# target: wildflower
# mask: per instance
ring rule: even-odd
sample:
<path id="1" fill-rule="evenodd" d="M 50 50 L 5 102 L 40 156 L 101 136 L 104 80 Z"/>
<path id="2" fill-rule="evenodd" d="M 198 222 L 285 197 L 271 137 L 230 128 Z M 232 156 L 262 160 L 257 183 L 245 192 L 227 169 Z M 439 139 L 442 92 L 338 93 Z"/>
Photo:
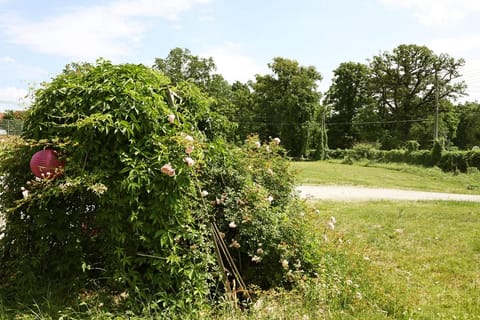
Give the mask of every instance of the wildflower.
<path id="1" fill-rule="evenodd" d="M 264 252 L 265 251 L 261 248 L 258 248 L 256 252 L 258 255 L 262 255 Z"/>
<path id="2" fill-rule="evenodd" d="M 194 148 L 194 146 L 187 146 L 185 149 L 185 153 L 190 154 L 193 152 Z"/>
<path id="3" fill-rule="evenodd" d="M 346 282 L 347 285 L 350 286 L 353 284 L 353 281 L 349 279 L 347 279 Z"/>
<path id="4" fill-rule="evenodd" d="M 188 135 L 186 135 L 185 138 L 185 140 L 189 142 L 193 142 L 194 140 L 194 138 L 192 136 Z"/>
<path id="5" fill-rule="evenodd" d="M 169 117 L 167 118 L 169 123 L 173 124 L 175 120 L 175 115 L 171 114 L 167 116 Z"/>
<path id="6" fill-rule="evenodd" d="M 288 260 L 284 259 L 280 260 L 280 262 L 282 266 L 285 270 L 288 270 L 289 266 L 289 264 Z"/>
<path id="7" fill-rule="evenodd" d="M 362 292 L 356 292 L 356 293 L 355 297 L 359 300 L 361 300 L 363 297 L 361 293 Z"/>
<path id="8" fill-rule="evenodd" d="M 23 187 L 21 187 L 22 193 L 22 195 L 24 199 L 28 198 L 29 194 L 29 190 L 28 190 Z"/>
<path id="9" fill-rule="evenodd" d="M 261 146 L 261 144 L 258 140 L 256 143 L 255 141 L 255 146 L 258 148 L 262 147 Z"/>
<path id="10" fill-rule="evenodd" d="M 234 239 L 232 239 L 232 241 L 230 245 L 228 246 L 232 248 L 237 248 L 237 249 L 241 247 L 239 243 Z"/>
<path id="11" fill-rule="evenodd" d="M 204 190 L 201 192 L 201 196 L 204 197 L 208 196 L 209 192 L 208 194 L 208 191 Z"/>
<path id="12" fill-rule="evenodd" d="M 101 195 L 107 191 L 109 189 L 103 184 L 101 183 L 97 183 L 88 188 L 98 195 Z"/>
<path id="13" fill-rule="evenodd" d="M 269 147 L 267 144 L 266 149 L 267 153 L 271 153 L 270 145 Z"/>
<path id="14" fill-rule="evenodd" d="M 191 167 L 192 166 L 196 163 L 195 162 L 191 157 L 185 157 L 184 160 L 187 164 L 187 165 Z"/>
<path id="15" fill-rule="evenodd" d="M 273 139 L 273 142 L 278 145 L 280 144 L 281 140 L 277 137 Z"/>
<path id="16" fill-rule="evenodd" d="M 267 173 L 271 176 L 275 175 L 274 174 L 273 170 L 269 168 L 267 171 Z"/>
<path id="17" fill-rule="evenodd" d="M 335 228 L 335 224 L 330 221 L 327 223 L 327 227 L 331 230 L 334 230 Z"/>
<path id="18" fill-rule="evenodd" d="M 171 177 L 175 175 L 175 168 L 174 170 L 169 162 L 161 167 L 161 171 L 162 173 Z"/>
<path id="19" fill-rule="evenodd" d="M 229 223 L 229 228 L 235 229 L 237 226 L 237 224 L 236 223 L 232 221 L 232 222 Z"/>
<path id="20" fill-rule="evenodd" d="M 273 195 L 272 197 L 271 195 L 267 197 L 267 201 L 271 202 L 270 203 L 274 200 Z"/>
<path id="21" fill-rule="evenodd" d="M 333 216 L 330 217 L 330 222 L 333 222 L 331 223 L 336 224 L 336 218 Z"/>
<path id="22" fill-rule="evenodd" d="M 251 260 L 253 262 L 257 263 L 261 262 L 262 258 L 256 255 L 254 255 Z"/>
<path id="23" fill-rule="evenodd" d="M 300 260 L 297 260 L 295 264 L 293 265 L 297 270 L 301 268 L 301 264 Z"/>

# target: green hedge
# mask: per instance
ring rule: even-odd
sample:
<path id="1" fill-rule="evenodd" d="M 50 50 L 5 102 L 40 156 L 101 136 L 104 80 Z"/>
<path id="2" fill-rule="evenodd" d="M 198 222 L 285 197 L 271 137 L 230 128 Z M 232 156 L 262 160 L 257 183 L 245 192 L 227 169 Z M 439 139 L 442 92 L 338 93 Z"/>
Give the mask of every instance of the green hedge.
<path id="1" fill-rule="evenodd" d="M 341 149 L 329 150 L 328 157 L 332 159 L 348 159 L 357 161 L 364 159 L 381 162 L 389 162 L 404 163 L 416 165 L 431 166 L 437 166 L 446 171 L 456 171 L 465 172 L 470 168 L 476 168 L 480 170 L 480 150 L 462 151 L 442 151 L 440 155 L 429 150 L 408 151 L 403 149 L 389 150 L 381 150 L 373 149 Z"/>

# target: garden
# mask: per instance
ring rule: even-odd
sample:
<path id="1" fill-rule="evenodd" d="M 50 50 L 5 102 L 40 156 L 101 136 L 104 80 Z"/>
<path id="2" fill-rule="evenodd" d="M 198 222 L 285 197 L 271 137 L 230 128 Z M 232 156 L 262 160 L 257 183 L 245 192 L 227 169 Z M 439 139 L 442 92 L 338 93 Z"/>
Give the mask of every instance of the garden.
<path id="1" fill-rule="evenodd" d="M 163 74 L 145 66 L 129 64 L 116 65 L 100 59 L 96 64 L 73 64 L 35 92 L 34 101 L 23 127 L 22 136 L 3 139 L 0 148 L 0 174 L 2 186 L 0 209 L 4 219 L 0 231 L 0 317 L 8 319 L 350 319 L 480 318 L 478 263 L 480 256 L 477 230 L 480 225 L 477 204 L 458 202 L 379 202 L 357 203 L 305 202 L 294 192 L 296 184 L 340 182 L 339 171 L 361 172 L 355 183 L 361 185 L 381 180 L 373 175 L 391 173 L 390 187 L 402 179 L 420 184 L 426 179 L 438 180 L 434 190 L 479 193 L 478 174 L 474 169 L 445 172 L 437 168 L 426 169 L 410 165 L 389 165 L 352 154 L 340 154 L 336 162 L 291 162 L 280 138 L 250 135 L 240 143 L 232 143 L 221 129 L 226 119 L 211 109 L 215 102 L 195 85 L 188 82 L 173 83 Z M 52 161 L 43 163 L 46 153 Z"/>

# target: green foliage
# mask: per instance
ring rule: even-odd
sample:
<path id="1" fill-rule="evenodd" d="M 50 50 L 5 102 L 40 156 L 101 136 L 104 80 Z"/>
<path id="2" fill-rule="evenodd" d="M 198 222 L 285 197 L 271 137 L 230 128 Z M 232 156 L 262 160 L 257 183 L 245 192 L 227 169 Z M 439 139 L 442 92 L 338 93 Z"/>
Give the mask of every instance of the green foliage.
<path id="1" fill-rule="evenodd" d="M 470 149 L 475 146 L 480 146 L 480 104 L 476 102 L 472 102 L 459 106 L 459 116 L 460 120 L 458 126 L 458 130 L 456 138 L 454 139 L 455 145 L 463 149 Z"/>
<path id="2" fill-rule="evenodd" d="M 330 128 L 330 140 L 329 146 L 333 148 L 351 148 L 358 139 L 358 128 L 355 128 L 353 122 L 356 118 L 360 110 L 364 109 L 373 102 L 369 91 L 370 69 L 365 65 L 360 63 L 349 62 L 340 64 L 338 68 L 334 70 L 334 76 L 332 83 L 325 96 L 324 102 L 329 108 L 331 112 L 328 122 L 332 124 Z"/>
<path id="3" fill-rule="evenodd" d="M 440 139 L 435 141 L 434 142 L 431 152 L 430 162 L 430 166 L 431 164 L 433 166 L 439 163 L 439 162 L 442 157 L 442 153 L 445 149 L 445 145 L 444 140 Z"/>
<path id="4" fill-rule="evenodd" d="M 464 64 L 464 59 L 455 59 L 445 54 L 436 54 L 425 46 L 401 44 L 390 52 L 384 52 L 370 59 L 367 66 L 354 63 L 342 63 L 334 72 L 335 76 L 324 101 L 332 108 L 329 121 L 331 147 L 351 148 L 356 141 L 380 141 L 383 149 L 394 149 L 403 146 L 407 140 L 416 139 L 424 149 L 430 146 L 434 120 L 434 112 L 437 100 L 440 110 L 439 119 L 440 136 L 449 140 L 455 138 L 459 118 L 455 107 L 450 101 L 465 94 L 466 83 L 457 80 L 460 76 L 460 70 Z"/>
<path id="5" fill-rule="evenodd" d="M 262 139 L 266 140 L 270 137 L 279 136 L 291 156 L 296 157 L 308 156 L 308 149 L 314 149 L 321 143 L 321 139 L 314 139 L 315 128 L 318 126 L 317 119 L 320 109 L 319 101 L 321 96 L 317 89 L 317 84 L 322 78 L 319 72 L 312 66 L 304 67 L 294 60 L 277 57 L 269 64 L 272 74 L 256 76 L 256 81 L 252 86 L 254 93 L 254 108 L 256 116 L 255 121 L 258 125 L 258 133 Z M 312 141 L 316 141 L 317 145 L 313 145 Z"/>
<path id="6" fill-rule="evenodd" d="M 437 166 L 447 172 L 466 172 L 472 169 L 480 169 L 480 150 L 462 151 L 445 151 L 443 140 L 436 141 L 432 150 L 413 150 L 419 144 L 415 141 L 411 141 L 412 145 L 410 150 L 399 149 L 387 150 L 379 150 L 368 144 L 358 144 L 352 149 L 345 149 L 347 150 L 337 149 L 328 151 L 328 157 L 332 159 L 341 159 L 346 163 L 353 163 L 353 161 L 367 160 L 387 163 L 391 162 L 396 163 L 403 163 L 428 167 Z"/>
<path id="7" fill-rule="evenodd" d="M 166 317 L 181 314 L 193 315 L 203 307 L 213 292 L 222 293 L 219 265 L 215 259 L 211 225 L 215 222 L 223 232 L 228 246 L 235 241 L 241 246 L 231 245 L 229 250 L 247 283 L 266 287 L 287 283 L 290 269 L 283 268 L 281 261 L 286 260 L 303 266 L 292 271 L 305 272 L 314 265 L 308 242 L 301 233 L 302 221 L 298 213 L 304 205 L 294 196 L 292 177 L 277 138 L 258 148 L 251 140 L 242 148 L 234 147 L 213 136 L 207 142 L 205 134 L 207 120 L 215 118 L 209 111 L 211 100 L 192 84 L 183 82 L 171 88 L 169 78 L 145 66 L 131 64 L 117 65 L 101 60 L 94 64 L 71 64 L 58 76 L 38 90 L 24 131 L 23 138 L 0 152 L 0 174 L 3 188 L 0 211 L 5 213 L 6 226 L 0 244 L 0 294 L 9 301 L 26 301 L 44 296 L 46 289 L 65 299 L 72 299 L 85 290 L 103 290 L 111 295 L 120 294 L 127 296 L 122 303 L 137 311 L 141 308 Z M 29 161 L 35 151 L 52 147 L 66 163 L 61 175 L 54 179 L 34 179 L 29 169 Z"/>
<path id="8" fill-rule="evenodd" d="M 408 140 L 406 144 L 406 148 L 407 152 L 411 153 L 412 152 L 418 151 L 420 146 L 419 142 L 415 140 Z"/>

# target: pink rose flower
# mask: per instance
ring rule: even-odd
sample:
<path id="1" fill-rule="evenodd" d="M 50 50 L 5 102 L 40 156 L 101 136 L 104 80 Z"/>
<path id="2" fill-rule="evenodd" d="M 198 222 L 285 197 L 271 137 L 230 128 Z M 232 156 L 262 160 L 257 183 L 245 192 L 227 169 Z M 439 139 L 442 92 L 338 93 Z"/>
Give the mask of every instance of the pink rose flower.
<path id="1" fill-rule="evenodd" d="M 187 164 L 187 165 L 191 167 L 192 166 L 196 163 L 195 162 L 191 157 L 185 157 L 184 160 Z"/>
<path id="2" fill-rule="evenodd" d="M 174 170 L 169 162 L 161 167 L 161 171 L 162 173 L 171 177 L 173 177 L 175 174 L 175 168 Z"/>

